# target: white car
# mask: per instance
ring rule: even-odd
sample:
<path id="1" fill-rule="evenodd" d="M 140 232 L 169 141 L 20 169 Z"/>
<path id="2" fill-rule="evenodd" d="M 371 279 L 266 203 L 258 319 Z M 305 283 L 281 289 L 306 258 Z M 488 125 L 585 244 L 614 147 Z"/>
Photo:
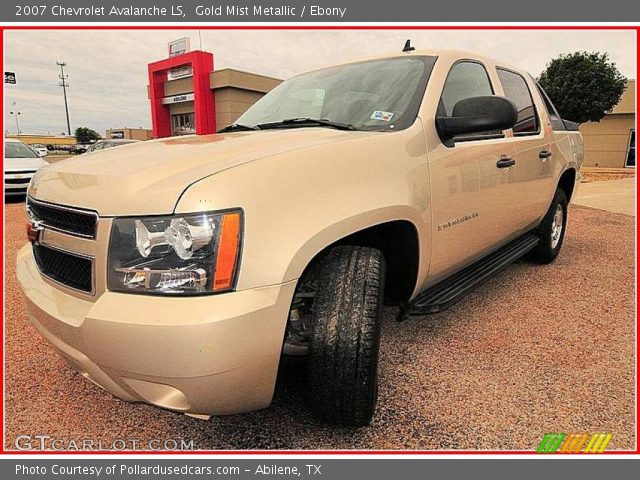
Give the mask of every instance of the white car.
<path id="1" fill-rule="evenodd" d="M 31 147 L 40 157 L 44 157 L 48 155 L 48 151 L 45 145 L 39 144 L 32 144 Z"/>
<path id="2" fill-rule="evenodd" d="M 4 169 L 5 181 L 4 179 L 5 196 L 16 195 L 25 195 L 28 187 L 29 183 L 38 169 L 48 164 L 36 151 L 21 141 L 13 139 L 5 139 Z"/>

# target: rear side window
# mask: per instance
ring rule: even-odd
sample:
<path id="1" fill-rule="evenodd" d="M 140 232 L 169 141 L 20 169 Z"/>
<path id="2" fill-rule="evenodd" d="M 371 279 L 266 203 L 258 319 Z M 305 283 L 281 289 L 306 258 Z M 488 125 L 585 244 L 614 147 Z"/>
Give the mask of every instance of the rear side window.
<path id="1" fill-rule="evenodd" d="M 539 123 L 536 112 L 531 93 L 525 80 L 522 76 L 514 72 L 498 68 L 497 73 L 504 90 L 505 96 L 515 103 L 518 111 L 518 116 L 517 121 L 513 128 L 514 134 L 519 135 L 534 134 L 539 132 Z"/>
<path id="2" fill-rule="evenodd" d="M 441 98 L 440 105 L 441 113 L 445 116 L 451 116 L 456 103 L 465 99 L 478 96 L 488 96 L 493 95 L 493 90 L 486 70 L 482 64 L 470 61 L 463 61 L 454 65 L 451 69 L 446 80 Z"/>
<path id="3" fill-rule="evenodd" d="M 536 85 L 545 105 L 553 130 L 566 130 L 566 126 L 563 120 L 562 120 L 555 107 L 542 87 L 537 83 Z"/>

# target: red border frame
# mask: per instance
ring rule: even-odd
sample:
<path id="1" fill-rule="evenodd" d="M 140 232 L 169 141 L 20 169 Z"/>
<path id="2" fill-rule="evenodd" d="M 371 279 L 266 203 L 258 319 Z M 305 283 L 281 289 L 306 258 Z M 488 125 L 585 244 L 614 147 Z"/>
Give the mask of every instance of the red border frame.
<path id="1" fill-rule="evenodd" d="M 640 52 L 638 48 L 638 36 L 640 36 L 640 26 L 622 26 L 618 25 L 600 26 L 554 25 L 532 26 L 493 25 L 449 26 L 438 25 L 430 26 L 368 26 L 356 25 L 322 26 L 284 25 L 280 26 L 266 25 L 255 26 L 205 25 L 199 26 L 178 24 L 155 26 L 75 26 L 71 25 L 59 26 L 0 26 L 0 47 L 3 55 L 2 62 L 4 66 L 4 30 L 182 30 L 186 28 L 190 30 L 542 30 L 623 30 L 636 32 L 636 80 L 638 76 L 638 63 L 640 63 Z M 474 450 L 207 450 L 185 451 L 137 451 L 133 450 L 113 451 L 25 451 L 5 450 L 4 427 L 4 388 L 1 393 L 3 409 L 0 419 L 0 430 L 3 435 L 0 451 L 0 457 L 11 455 L 148 455 L 156 456 L 173 455 L 292 455 L 404 455 L 408 456 L 421 455 L 526 455 L 535 454 L 535 450 L 511 450 L 507 451 L 493 450 L 480 451 Z M 640 342 L 639 337 L 640 323 L 637 311 L 638 293 L 636 288 L 636 410 L 635 414 L 636 426 L 636 450 L 623 450 L 607 451 L 600 455 L 619 455 L 640 454 L 640 422 L 638 416 L 639 411 L 640 383 L 638 377 Z M 0 213 L 0 246 L 4 250 L 4 199 L 3 209 Z M 3 340 L 0 349 L 4 360 L 4 315 L 1 330 Z M 636 285 L 640 261 L 637 254 L 637 237 L 636 240 Z M 1 299 L 4 306 L 4 268 L 3 270 Z M 4 385 L 4 363 L 0 373 L 0 384 Z M 640 197 L 636 194 L 636 211 L 640 210 Z M 4 101 L 4 87 L 0 92 L 0 100 Z M 639 101 L 636 96 L 636 123 Z M 640 183 L 636 174 L 636 192 Z M 1 122 L 4 132 L 4 115 Z M 638 220 L 636 216 L 636 232 L 638 227 Z M 580 453 L 568 455 L 585 455 Z"/>

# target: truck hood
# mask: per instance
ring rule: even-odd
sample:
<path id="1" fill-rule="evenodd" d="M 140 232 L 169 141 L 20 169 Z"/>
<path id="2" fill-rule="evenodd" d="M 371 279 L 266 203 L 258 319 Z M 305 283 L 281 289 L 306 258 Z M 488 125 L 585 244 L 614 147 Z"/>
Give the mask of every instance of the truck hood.
<path id="1" fill-rule="evenodd" d="M 249 132 L 239 132 L 198 136 L 193 135 L 160 139 L 116 147 L 67 159 L 39 170 L 31 184 L 29 194 L 36 199 L 95 210 L 102 216 L 165 214 L 172 213 L 182 192 L 192 184 L 204 178 L 237 166 L 287 152 L 374 135 L 374 132 L 359 132 L 335 130 L 324 128 L 299 128 Z"/>

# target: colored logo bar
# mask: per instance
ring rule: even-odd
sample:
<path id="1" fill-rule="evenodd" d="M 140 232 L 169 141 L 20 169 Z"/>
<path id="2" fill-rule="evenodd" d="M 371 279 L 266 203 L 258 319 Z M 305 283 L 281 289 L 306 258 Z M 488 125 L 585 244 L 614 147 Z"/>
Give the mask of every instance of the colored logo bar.
<path id="1" fill-rule="evenodd" d="M 535 452 L 544 454 L 559 453 L 564 453 L 568 454 L 575 453 L 603 453 L 612 438 L 612 433 L 597 433 L 593 434 L 583 433 L 546 433 Z"/>

